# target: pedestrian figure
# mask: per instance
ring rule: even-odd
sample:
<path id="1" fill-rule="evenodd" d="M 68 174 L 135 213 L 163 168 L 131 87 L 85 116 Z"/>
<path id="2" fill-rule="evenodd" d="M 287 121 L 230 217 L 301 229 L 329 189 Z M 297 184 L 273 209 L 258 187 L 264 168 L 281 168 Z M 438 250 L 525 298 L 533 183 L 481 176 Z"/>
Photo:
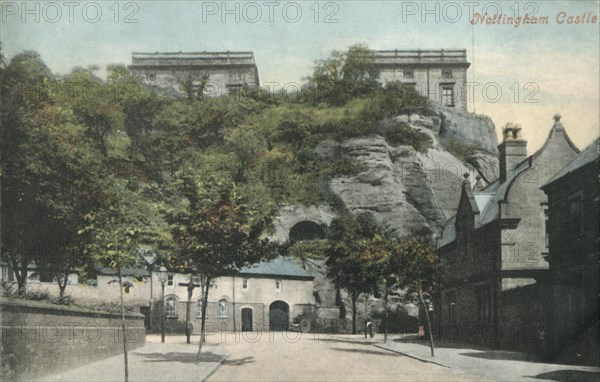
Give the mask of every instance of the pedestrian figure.
<path id="1" fill-rule="evenodd" d="M 373 328 L 373 323 L 371 318 L 369 316 L 366 320 L 365 327 L 365 338 L 367 338 L 367 331 L 372 339 L 374 337 Z"/>

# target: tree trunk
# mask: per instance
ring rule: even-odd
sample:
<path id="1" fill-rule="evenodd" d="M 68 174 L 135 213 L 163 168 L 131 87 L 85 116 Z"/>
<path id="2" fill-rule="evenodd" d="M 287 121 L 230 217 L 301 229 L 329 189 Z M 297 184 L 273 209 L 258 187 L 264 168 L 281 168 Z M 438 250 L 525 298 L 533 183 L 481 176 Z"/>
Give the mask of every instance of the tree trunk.
<path id="1" fill-rule="evenodd" d="M 121 272 L 121 267 L 117 267 L 120 293 L 121 315 L 122 321 L 121 319 L 122 333 L 123 346 L 124 356 L 124 362 L 125 382 L 129 382 L 128 363 L 127 340 L 125 328 L 125 312 L 124 305 L 123 288 Z"/>
<path id="2" fill-rule="evenodd" d="M 419 296 L 420 300 L 424 307 L 429 335 L 431 351 L 431 356 L 434 357 L 434 347 L 433 336 L 432 332 L 430 319 L 427 305 L 425 303 L 422 294 L 422 290 L 419 290 Z"/>
<path id="3" fill-rule="evenodd" d="M 191 301 L 193 290 L 192 275 L 190 274 L 189 286 L 187 287 L 188 295 L 186 310 L 186 327 L 185 331 L 186 335 L 186 340 L 187 344 L 190 344 L 191 342 L 190 317 L 190 313 Z"/>
<path id="4" fill-rule="evenodd" d="M 211 278 L 206 276 L 206 279 L 203 292 L 204 296 L 203 295 L 202 310 L 201 328 L 200 335 L 199 348 L 197 356 L 200 358 L 202 351 L 203 344 L 205 341 L 205 329 L 206 315 L 207 303 L 210 285 Z"/>
<path id="5" fill-rule="evenodd" d="M 385 286 L 386 288 L 384 298 L 384 327 L 385 325 L 384 332 L 384 343 L 387 343 L 388 329 L 388 287 L 387 282 Z"/>
<path id="6" fill-rule="evenodd" d="M 27 274 L 27 266 L 24 267 L 22 266 L 23 262 L 22 260 L 20 264 L 16 261 L 11 261 L 13 270 L 15 274 L 17 281 L 18 292 L 20 295 L 25 293 L 26 288 Z"/>
<path id="7" fill-rule="evenodd" d="M 356 306 L 356 302 L 359 295 L 358 293 L 354 292 L 353 291 L 351 295 L 352 303 L 352 334 L 356 334 L 356 319 L 357 315 Z"/>

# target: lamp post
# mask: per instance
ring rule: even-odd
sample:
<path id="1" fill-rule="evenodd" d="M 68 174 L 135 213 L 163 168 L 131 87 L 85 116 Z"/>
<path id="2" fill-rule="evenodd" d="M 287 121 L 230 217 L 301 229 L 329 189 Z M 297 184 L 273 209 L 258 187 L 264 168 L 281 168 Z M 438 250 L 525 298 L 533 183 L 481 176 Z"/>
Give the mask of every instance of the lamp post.
<path id="1" fill-rule="evenodd" d="M 158 273 L 158 277 L 161 284 L 161 343 L 165 343 L 165 314 L 164 303 L 165 305 L 164 297 L 164 293 L 165 283 L 167 280 L 167 269 L 163 266 L 161 266 Z"/>

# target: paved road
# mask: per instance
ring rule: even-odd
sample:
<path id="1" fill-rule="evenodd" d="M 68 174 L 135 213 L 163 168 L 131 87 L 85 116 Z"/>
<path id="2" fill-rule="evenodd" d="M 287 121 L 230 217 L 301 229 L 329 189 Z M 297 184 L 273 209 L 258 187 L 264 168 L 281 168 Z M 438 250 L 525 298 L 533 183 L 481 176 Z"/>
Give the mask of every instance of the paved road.
<path id="1" fill-rule="evenodd" d="M 209 377 L 207 381 L 480 381 L 481 378 L 471 377 L 448 368 L 412 359 L 374 346 L 372 340 L 366 340 L 358 336 L 343 336 L 317 337 L 313 334 L 304 334 L 298 339 L 294 339 L 295 332 L 286 340 L 282 333 L 275 333 L 271 336 L 265 332 L 257 338 L 257 333 L 247 333 L 246 338 L 230 333 L 220 340 L 230 355 L 216 371 Z"/>

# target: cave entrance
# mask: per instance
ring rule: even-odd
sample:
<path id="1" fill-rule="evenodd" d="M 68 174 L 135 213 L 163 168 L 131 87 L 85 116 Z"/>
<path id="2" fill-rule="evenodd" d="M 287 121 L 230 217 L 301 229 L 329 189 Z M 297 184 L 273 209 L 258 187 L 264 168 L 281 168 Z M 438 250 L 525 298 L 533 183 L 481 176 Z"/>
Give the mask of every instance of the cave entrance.
<path id="1" fill-rule="evenodd" d="M 316 240 L 320 240 L 325 238 L 325 233 L 322 227 L 318 224 L 312 221 L 301 221 L 293 226 L 290 230 L 289 235 L 290 242 L 307 241 Z"/>

